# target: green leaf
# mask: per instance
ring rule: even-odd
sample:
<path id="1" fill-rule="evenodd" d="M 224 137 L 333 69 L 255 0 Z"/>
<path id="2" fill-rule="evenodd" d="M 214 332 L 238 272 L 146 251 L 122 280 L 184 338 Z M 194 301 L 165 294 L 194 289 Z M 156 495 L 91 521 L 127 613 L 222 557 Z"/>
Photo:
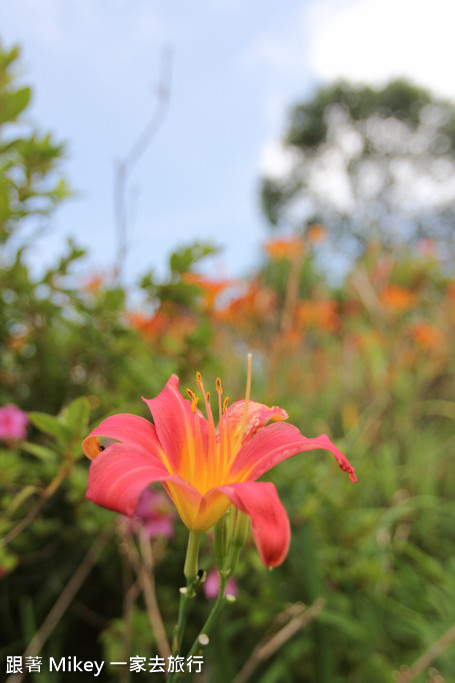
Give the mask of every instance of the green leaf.
<path id="1" fill-rule="evenodd" d="M 10 551 L 7 547 L 2 547 L 4 548 L 0 548 L 0 566 L 3 571 L 3 573 L 7 573 L 13 571 L 17 564 L 18 560 L 17 556 Z"/>
<path id="2" fill-rule="evenodd" d="M 64 425 L 60 422 L 58 418 L 50 414 L 32 411 L 28 413 L 31 423 L 42 432 L 55 437 L 62 443 L 66 443 L 68 440 L 68 431 Z"/>
<path id="3" fill-rule="evenodd" d="M 88 431 L 88 425 L 90 412 L 90 408 L 88 400 L 86 397 L 80 397 L 72 401 L 72 403 L 64 409 L 59 417 L 62 423 L 70 429 L 73 434 L 77 434 Z"/>
<path id="4" fill-rule="evenodd" d="M 8 93 L 0 98 L 0 123 L 3 123 L 16 120 L 20 113 L 28 106 L 31 96 L 31 89 L 27 87 L 11 93 Z"/>
<path id="5" fill-rule="evenodd" d="M 29 442 L 25 442 L 21 444 L 22 450 L 33 455 L 37 457 L 41 460 L 45 462 L 51 461 L 55 461 L 56 455 L 54 451 L 47 447 L 37 444 Z"/>
<path id="6" fill-rule="evenodd" d="M 198 262 L 206 256 L 216 253 L 218 248 L 209 242 L 195 242 L 187 246 L 182 246 L 170 255 L 169 263 L 172 273 L 182 273 L 187 272 Z"/>

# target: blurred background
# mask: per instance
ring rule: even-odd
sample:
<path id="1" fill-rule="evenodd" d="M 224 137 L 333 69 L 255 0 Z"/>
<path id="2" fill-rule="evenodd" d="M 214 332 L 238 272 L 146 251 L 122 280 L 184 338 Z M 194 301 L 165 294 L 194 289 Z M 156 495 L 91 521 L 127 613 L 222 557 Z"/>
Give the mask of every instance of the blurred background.
<path id="1" fill-rule="evenodd" d="M 253 400 L 283 407 L 307 437 L 327 432 L 354 464 L 360 482 L 353 487 L 324 453 L 309 453 L 281 464 L 272 476 L 292 522 L 292 545 L 286 562 L 271 573 L 262 566 L 252 542 L 246 546 L 236 577 L 238 597 L 205 651 L 202 681 L 441 682 L 455 680 L 454 326 L 455 87 L 451 73 L 453 8 L 439 0 L 430 8 L 385 0 L 288 2 L 286 10 L 224 0 L 193 6 L 157 2 L 70 3 L 5 0 L 0 10 L 0 492 L 1 670 L 6 676 L 8 656 L 42 655 L 41 672 L 23 671 L 29 680 L 60 681 L 63 672 L 48 672 L 47 660 L 70 655 L 104 661 L 159 654 L 161 645 L 149 599 L 154 584 L 168 635 L 176 618 L 187 532 L 161 494 L 151 493 L 132 523 L 85 500 L 88 466 L 79 446 L 90 427 L 111 413 L 130 412 L 146 416 L 140 396 L 155 397 L 173 371 L 193 390 L 198 369 L 209 386 L 219 375 L 232 401 L 244 395 L 247 351 L 253 352 Z M 196 634 L 213 597 L 208 590 L 190 615 L 189 636 Z M 103 680 L 126 681 L 141 674 L 105 667 Z M 207 572 L 215 564 L 209 539 L 200 559 Z M 306 620 L 302 604 L 315 608 Z"/>

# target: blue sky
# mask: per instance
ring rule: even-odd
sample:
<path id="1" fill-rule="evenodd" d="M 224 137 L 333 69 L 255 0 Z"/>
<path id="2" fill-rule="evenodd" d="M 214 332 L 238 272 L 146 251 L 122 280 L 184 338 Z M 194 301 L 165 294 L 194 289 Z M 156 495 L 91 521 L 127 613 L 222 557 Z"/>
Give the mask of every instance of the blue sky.
<path id="1" fill-rule="evenodd" d="M 48 231 L 34 251 L 35 264 L 49 263 L 62 251 L 67 235 L 90 252 L 83 264 L 83 271 L 108 271 L 115 258 L 113 195 L 115 162 L 126 154 L 154 110 L 162 47 L 172 47 L 173 61 L 170 104 L 164 123 L 130 177 L 134 198 L 134 224 L 125 272 L 128 283 L 150 268 L 164 273 L 167 254 L 180 244 L 195 239 L 214 241 L 224 249 L 211 263 L 212 273 L 235 276 L 250 270 L 257 261 L 268 230 L 260 212 L 258 192 L 260 172 L 278 167 L 281 160 L 274 144 L 284 130 L 288 107 L 311 93 L 316 84 L 341 76 L 364 82 L 382 83 L 392 76 L 407 76 L 443 95 L 455 97 L 452 69 L 455 50 L 451 34 L 455 10 L 446 0 L 420 4 L 406 0 L 289 0 L 284 3 L 232 0 L 202 0 L 196 3 L 174 0 L 3 0 L 0 9 L 0 36 L 6 45 L 21 44 L 24 79 L 35 87 L 31 113 L 39 127 L 68 142 L 68 153 L 63 168 L 77 195 L 57 212 Z"/>

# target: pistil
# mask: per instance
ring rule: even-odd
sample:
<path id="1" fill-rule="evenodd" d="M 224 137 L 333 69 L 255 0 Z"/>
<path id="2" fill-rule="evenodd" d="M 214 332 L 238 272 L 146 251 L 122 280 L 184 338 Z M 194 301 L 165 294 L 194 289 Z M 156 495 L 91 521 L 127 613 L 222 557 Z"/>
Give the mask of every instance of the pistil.
<path id="1" fill-rule="evenodd" d="M 216 433 L 210 401 L 210 392 L 205 392 L 200 372 L 197 372 L 196 379 L 197 383 L 203 394 L 205 403 L 208 426 L 208 434 L 209 442 L 208 447 L 209 451 L 207 461 L 207 469 L 204 475 L 204 482 L 203 493 L 214 485 L 214 476 L 216 465 L 217 454 L 216 437 Z"/>
<path id="2" fill-rule="evenodd" d="M 221 483 L 224 477 L 225 470 L 227 463 L 225 443 L 225 438 L 224 423 L 221 398 L 222 390 L 221 380 L 217 377 L 216 384 L 216 388 L 218 396 L 219 429 L 219 450 L 217 466 L 215 472 L 216 480 Z"/>
<path id="3" fill-rule="evenodd" d="M 240 448 L 242 442 L 246 427 L 248 414 L 249 403 L 251 392 L 252 361 L 252 355 L 250 352 L 247 357 L 248 361 L 247 374 L 247 381 L 246 388 L 245 401 L 244 412 L 239 436 L 240 440 L 239 447 Z"/>

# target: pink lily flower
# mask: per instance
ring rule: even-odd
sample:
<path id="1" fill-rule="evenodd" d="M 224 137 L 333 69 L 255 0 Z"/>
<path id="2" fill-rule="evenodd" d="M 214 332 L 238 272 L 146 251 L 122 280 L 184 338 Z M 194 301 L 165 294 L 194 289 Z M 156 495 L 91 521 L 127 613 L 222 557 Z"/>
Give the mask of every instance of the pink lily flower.
<path id="1" fill-rule="evenodd" d="M 219 593 L 220 587 L 220 577 L 217 568 L 213 567 L 208 573 L 203 585 L 203 589 L 206 596 L 209 600 L 216 599 Z M 227 582 L 225 590 L 225 595 L 233 595 L 235 598 L 238 594 L 238 589 L 237 584 L 233 576 L 230 576 Z"/>
<path id="2" fill-rule="evenodd" d="M 176 516 L 175 510 L 169 498 L 164 491 L 158 491 L 150 489 L 145 489 L 140 497 L 134 513 L 134 517 L 130 520 L 130 530 L 134 531 L 138 525 L 142 526 L 150 540 L 160 536 L 164 538 L 171 538 L 174 534 L 173 522 Z"/>
<path id="3" fill-rule="evenodd" d="M 271 407 L 249 400 L 251 373 L 249 368 L 246 398 L 227 407 L 228 398 L 222 404 L 222 389 L 220 379 L 216 383 L 218 397 L 219 423 L 215 428 L 209 394 L 205 392 L 200 374 L 197 374 L 197 383 L 204 396 L 207 420 L 197 406 L 198 398 L 188 389 L 189 400 L 183 398 L 178 389 L 180 380 L 173 374 L 158 397 L 150 400 L 143 399 L 152 413 L 154 424 L 141 417 L 129 414 L 119 414 L 107 418 L 87 436 L 82 445 L 85 455 L 92 459 L 86 496 L 96 504 L 130 516 L 134 515 L 141 494 L 151 483 L 160 482 L 172 500 L 184 524 L 192 531 L 202 532 L 211 528 L 232 505 L 250 517 L 253 536 L 263 563 L 270 568 L 281 564 L 287 555 L 290 541 L 290 527 L 287 514 L 272 483 L 256 481 L 266 472 L 282 461 L 296 454 L 313 449 L 326 449 L 332 453 L 343 471 L 347 472 L 351 481 L 357 481 L 353 468 L 347 459 L 325 434 L 312 439 L 304 437 L 296 427 L 284 422 L 289 415 L 281 408 Z M 100 436 L 111 440 L 106 447 L 100 444 Z"/>
<path id="4" fill-rule="evenodd" d="M 14 404 L 8 404 L 0 407 L 0 440 L 21 440 L 26 438 L 26 427 L 29 421 L 28 415 Z"/>

